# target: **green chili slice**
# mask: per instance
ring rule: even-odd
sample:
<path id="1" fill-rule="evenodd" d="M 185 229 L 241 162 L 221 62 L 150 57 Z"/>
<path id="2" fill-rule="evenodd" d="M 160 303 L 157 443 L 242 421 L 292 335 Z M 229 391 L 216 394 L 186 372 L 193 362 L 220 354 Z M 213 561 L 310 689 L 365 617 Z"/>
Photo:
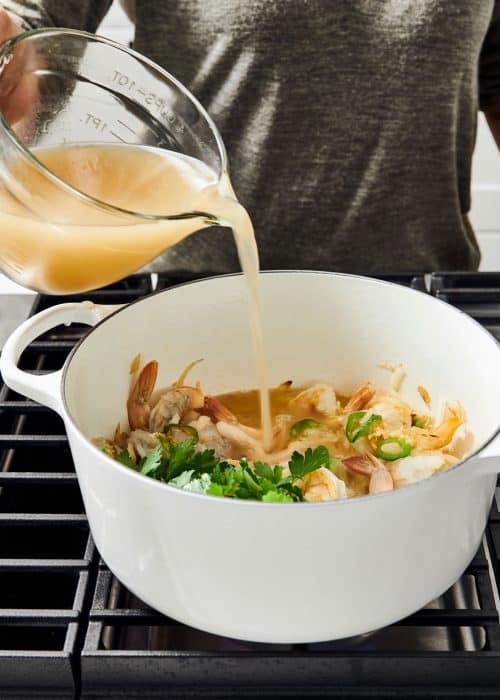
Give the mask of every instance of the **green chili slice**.
<path id="1" fill-rule="evenodd" d="M 320 427 L 320 424 L 313 419 L 307 418 L 299 421 L 292 425 L 290 429 L 290 434 L 292 437 L 296 437 L 302 433 L 306 430 Z"/>
<path id="2" fill-rule="evenodd" d="M 165 429 L 165 434 L 169 435 L 168 434 L 175 430 L 179 430 L 183 432 L 187 435 L 187 439 L 194 439 L 197 443 L 199 439 L 198 431 L 192 426 L 183 424 L 168 424 Z"/>
<path id="3" fill-rule="evenodd" d="M 386 461 L 393 461 L 409 456 L 412 450 L 412 445 L 404 439 L 396 438 L 388 438 L 379 443 L 376 449 L 376 455 L 380 458 Z"/>
<path id="4" fill-rule="evenodd" d="M 360 438 L 367 436 L 373 425 L 382 420 L 382 416 L 375 414 L 370 416 L 367 420 L 363 420 L 367 413 L 366 411 L 357 411 L 350 414 L 347 419 L 345 431 L 346 437 L 351 444 Z"/>

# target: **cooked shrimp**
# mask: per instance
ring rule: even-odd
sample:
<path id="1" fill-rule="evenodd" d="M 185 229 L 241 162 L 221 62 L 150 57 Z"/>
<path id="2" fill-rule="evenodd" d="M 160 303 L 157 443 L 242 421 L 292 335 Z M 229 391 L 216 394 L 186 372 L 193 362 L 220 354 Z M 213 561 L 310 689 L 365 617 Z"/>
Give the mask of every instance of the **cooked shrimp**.
<path id="1" fill-rule="evenodd" d="M 371 454 L 352 456 L 341 460 L 344 466 L 353 473 L 369 477 L 369 493 L 372 494 L 386 491 L 393 490 L 394 486 L 393 480 L 390 472 L 387 468 L 384 463 Z"/>
<path id="2" fill-rule="evenodd" d="M 396 487 L 404 486 L 429 477 L 441 469 L 445 464 L 445 459 L 443 455 L 438 453 L 432 454 L 423 454 L 404 458 L 394 462 L 391 468 L 393 480 Z"/>
<path id="3" fill-rule="evenodd" d="M 265 452 L 258 439 L 253 437 L 238 424 L 227 423 L 223 421 L 219 421 L 216 425 L 217 429 L 222 436 L 227 439 L 230 443 L 244 454 L 251 460 L 265 460 Z"/>
<path id="4" fill-rule="evenodd" d="M 218 457 L 225 458 L 231 455 L 231 444 L 221 435 L 216 426 L 212 422 L 208 416 L 201 416 L 196 420 L 189 424 L 197 430 L 199 439 L 195 450 L 200 451 L 206 449 L 213 449 Z"/>
<path id="5" fill-rule="evenodd" d="M 149 429 L 153 432 L 164 432 L 168 425 L 174 423 L 179 423 L 185 414 L 189 411 L 195 409 L 199 409 L 203 407 L 204 397 L 201 390 L 193 387 L 187 387 L 171 388 L 162 393 L 157 401 L 151 410 L 149 420 Z"/>
<path id="6" fill-rule="evenodd" d="M 221 421 L 228 423 L 238 423 L 236 416 L 217 398 L 212 396 L 205 396 L 203 406 L 200 411 L 203 415 L 207 416 L 216 422 Z"/>
<path id="7" fill-rule="evenodd" d="M 380 415 L 382 418 L 384 429 L 382 433 L 394 434 L 394 431 L 400 431 L 411 427 L 412 423 L 412 417 L 411 408 L 396 395 L 388 394 L 387 395 L 379 396 L 369 405 L 374 414 Z"/>
<path id="8" fill-rule="evenodd" d="M 422 429 L 414 429 L 415 437 L 415 448 L 420 451 L 427 450 L 434 450 L 442 448 L 450 443 L 456 430 L 465 422 L 466 418 L 464 408 L 459 404 L 456 406 L 447 406 L 443 420 L 438 426 Z"/>
<path id="9" fill-rule="evenodd" d="M 382 464 L 379 468 L 374 468 L 374 469 L 370 478 L 369 487 L 369 493 L 372 494 L 393 490 L 394 486 L 393 478 L 389 470 Z"/>
<path id="10" fill-rule="evenodd" d="M 471 453 L 474 446 L 474 435 L 465 425 L 461 425 L 456 430 L 451 441 L 445 451 L 459 460 L 463 459 L 466 455 Z"/>
<path id="11" fill-rule="evenodd" d="M 141 429 L 136 429 L 130 433 L 128 444 L 132 446 L 137 456 L 141 458 L 145 457 L 151 450 L 155 448 L 159 441 L 156 435 L 145 430 Z"/>
<path id="12" fill-rule="evenodd" d="M 372 400 L 376 393 L 376 390 L 371 382 L 367 382 L 355 391 L 347 403 L 344 408 L 344 413 L 350 413 L 362 409 Z"/>
<path id="13" fill-rule="evenodd" d="M 285 448 L 290 438 L 290 428 L 295 421 L 294 417 L 289 415 L 281 414 L 276 416 L 273 428 L 273 433 L 271 451 L 279 451 Z"/>
<path id="14" fill-rule="evenodd" d="M 127 403 L 127 408 L 128 418 L 131 430 L 140 429 L 146 429 L 148 426 L 151 409 L 149 402 L 155 386 L 158 370 L 158 362 L 153 360 L 146 364 L 140 373 L 138 378 L 135 382 L 129 395 Z"/>
<path id="15" fill-rule="evenodd" d="M 319 413 L 327 416 L 331 416 L 335 415 L 337 408 L 337 402 L 336 395 L 332 387 L 326 384 L 315 384 L 299 393 L 291 402 L 291 406 L 307 413 L 313 410 Z"/>
<path id="16" fill-rule="evenodd" d="M 364 476 L 369 477 L 373 474 L 374 469 L 373 465 L 371 461 L 367 455 L 356 455 L 345 458 L 341 460 L 343 464 L 350 472 Z"/>
<path id="17" fill-rule="evenodd" d="M 306 475 L 302 481 L 302 488 L 304 496 L 307 501 L 315 502 L 333 500 L 343 498 L 347 498 L 347 490 L 344 482 L 336 476 L 327 468 L 322 467 Z"/>

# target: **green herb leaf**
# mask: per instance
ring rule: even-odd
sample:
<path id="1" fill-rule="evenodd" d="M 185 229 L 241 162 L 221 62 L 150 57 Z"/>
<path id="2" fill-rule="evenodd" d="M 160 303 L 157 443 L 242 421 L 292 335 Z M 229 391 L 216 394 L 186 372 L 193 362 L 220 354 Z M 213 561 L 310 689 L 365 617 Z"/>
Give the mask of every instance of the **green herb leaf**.
<path id="1" fill-rule="evenodd" d="M 132 469 L 137 470 L 137 465 L 133 461 L 130 456 L 127 449 L 123 449 L 121 452 L 116 455 L 115 459 L 122 464 Z"/>
<path id="2" fill-rule="evenodd" d="M 170 447 L 169 456 L 169 461 L 166 476 L 166 480 L 169 481 L 179 475 L 184 471 L 189 468 L 194 457 L 196 443 L 194 439 L 190 439 L 178 444 L 171 443 Z"/>
<path id="3" fill-rule="evenodd" d="M 161 464 L 163 457 L 163 452 L 161 444 L 158 445 L 150 451 L 146 457 L 141 463 L 141 473 L 146 476 L 156 476 L 156 473 Z"/>
<path id="4" fill-rule="evenodd" d="M 328 450 L 325 446 L 318 446 L 313 450 L 309 447 L 303 455 L 296 451 L 293 454 L 288 464 L 291 473 L 294 480 L 302 478 L 306 475 L 322 467 L 328 467 L 330 463 L 330 456 Z"/>
<path id="5" fill-rule="evenodd" d="M 212 482 L 211 484 L 206 491 L 206 494 L 209 495 L 223 497 L 226 495 L 224 488 L 221 484 L 215 483 Z"/>
<path id="6" fill-rule="evenodd" d="M 262 502 L 273 502 L 278 503 L 293 502 L 293 498 L 288 494 L 277 490 L 272 490 L 274 491 L 269 491 L 262 496 Z"/>
<path id="7" fill-rule="evenodd" d="M 179 476 L 174 478 L 170 480 L 170 484 L 182 489 L 190 482 L 194 473 L 194 470 L 189 470 L 182 472 Z"/>
<path id="8" fill-rule="evenodd" d="M 250 469 L 248 467 L 245 469 L 243 469 L 243 481 L 245 485 L 250 492 L 254 494 L 258 497 L 260 497 L 262 493 L 262 489 L 256 479 L 253 475 Z"/>
<path id="9" fill-rule="evenodd" d="M 255 461 L 253 467 L 255 472 L 258 476 L 262 478 L 267 479 L 272 482 L 276 481 L 275 480 L 275 476 L 273 470 L 269 464 L 259 461 Z"/>
<path id="10" fill-rule="evenodd" d="M 220 461 L 213 449 L 207 449 L 198 453 L 196 451 L 190 462 L 190 467 L 199 473 L 211 473 L 219 463 Z"/>
<path id="11" fill-rule="evenodd" d="M 292 483 L 292 477 L 288 477 L 282 480 L 277 484 L 277 489 L 287 492 L 290 496 L 295 498 L 293 500 L 301 501 L 301 502 L 305 500 L 302 490 L 297 486 Z"/>

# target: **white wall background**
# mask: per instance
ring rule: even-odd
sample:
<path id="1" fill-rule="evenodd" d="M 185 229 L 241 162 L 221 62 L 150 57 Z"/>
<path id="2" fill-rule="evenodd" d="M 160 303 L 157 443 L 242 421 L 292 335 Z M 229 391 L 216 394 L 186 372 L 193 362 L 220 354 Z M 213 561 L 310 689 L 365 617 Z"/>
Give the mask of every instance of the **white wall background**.
<path id="1" fill-rule="evenodd" d="M 478 237 L 483 256 L 481 270 L 500 270 L 500 154 L 489 131 L 482 113 L 479 122 L 478 135 L 473 167 L 473 196 L 471 216 L 471 220 Z M 115 0 L 103 23 L 99 29 L 99 33 L 119 42 L 127 44 L 133 39 L 133 26 L 127 17 L 119 3 Z M 0 275 L 0 292 L 22 292 L 27 291 Z"/>

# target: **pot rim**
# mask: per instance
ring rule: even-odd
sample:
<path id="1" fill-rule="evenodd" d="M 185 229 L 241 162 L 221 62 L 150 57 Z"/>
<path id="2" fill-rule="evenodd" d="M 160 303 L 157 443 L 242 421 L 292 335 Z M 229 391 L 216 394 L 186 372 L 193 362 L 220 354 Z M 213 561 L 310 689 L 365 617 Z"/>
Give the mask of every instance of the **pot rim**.
<path id="1" fill-rule="evenodd" d="M 119 470 L 126 470 L 132 478 L 144 479 L 159 488 L 166 488 L 171 493 L 175 493 L 182 497 L 201 499 L 205 502 L 209 499 L 215 503 L 225 503 L 222 507 L 269 508 L 293 507 L 300 505 L 301 510 L 307 508 L 349 507 L 359 503 L 390 498 L 403 497 L 405 493 L 414 492 L 418 488 L 432 488 L 432 483 L 447 478 L 450 474 L 455 473 L 475 458 L 500 435 L 500 421 L 494 432 L 485 441 L 463 460 L 446 470 L 391 491 L 323 502 L 283 503 L 268 503 L 257 501 L 215 497 L 184 490 L 144 475 L 121 464 L 101 451 L 91 441 L 79 428 L 69 410 L 66 397 L 66 376 L 73 358 L 90 335 L 100 326 L 116 315 L 126 311 L 130 307 L 157 295 L 170 292 L 172 290 L 206 281 L 245 276 L 241 272 L 234 272 L 195 279 L 173 285 L 165 289 L 156 290 L 117 309 L 104 318 L 84 335 L 71 350 L 63 367 L 61 379 L 61 397 L 65 415 L 64 418 L 69 420 L 73 428 L 94 453 Z M 261 270 L 258 275 L 277 274 L 311 274 L 356 279 L 371 284 L 394 287 L 418 294 L 427 300 L 444 305 L 449 311 L 459 314 L 485 334 L 490 342 L 494 343 L 498 353 L 500 353 L 500 345 L 493 335 L 478 322 L 464 311 L 426 292 L 410 287 L 403 287 L 398 283 L 362 275 L 331 271 L 298 269 L 277 269 L 275 270 Z"/>

